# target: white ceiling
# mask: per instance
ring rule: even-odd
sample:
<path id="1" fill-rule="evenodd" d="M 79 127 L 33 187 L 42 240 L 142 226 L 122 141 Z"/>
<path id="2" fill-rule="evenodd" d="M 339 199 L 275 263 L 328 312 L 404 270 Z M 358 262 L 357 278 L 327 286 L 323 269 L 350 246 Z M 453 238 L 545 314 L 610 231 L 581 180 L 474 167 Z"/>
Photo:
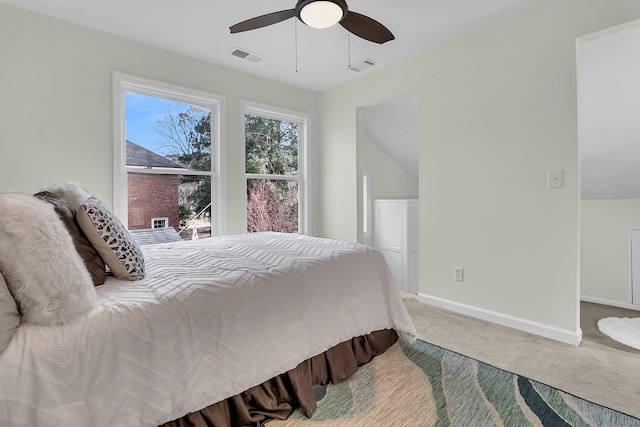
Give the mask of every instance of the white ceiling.
<path id="1" fill-rule="evenodd" d="M 578 47 L 578 89 L 580 136 L 581 182 L 582 199 L 640 199 L 640 57 L 637 50 L 640 45 L 640 20 L 636 25 L 621 31 L 581 43 Z"/>
<path id="2" fill-rule="evenodd" d="M 397 39 L 382 45 L 376 44 L 351 36 L 339 25 L 323 30 L 311 29 L 294 18 L 268 27 L 244 33 L 230 34 L 229 26 L 259 15 L 295 7 L 295 0 L 0 0 L 6 3 L 157 47 L 310 90 L 321 91 L 352 79 L 362 74 L 349 70 L 349 38 L 351 64 L 367 58 L 378 62 L 370 71 L 445 41 L 465 32 L 540 1 L 530 0 L 348 0 L 349 9 L 368 16 L 380 22 L 392 31 Z M 254 63 L 228 55 L 235 48 L 240 48 L 268 58 L 260 63 Z M 296 68 L 295 22 L 297 22 L 297 73 Z"/>

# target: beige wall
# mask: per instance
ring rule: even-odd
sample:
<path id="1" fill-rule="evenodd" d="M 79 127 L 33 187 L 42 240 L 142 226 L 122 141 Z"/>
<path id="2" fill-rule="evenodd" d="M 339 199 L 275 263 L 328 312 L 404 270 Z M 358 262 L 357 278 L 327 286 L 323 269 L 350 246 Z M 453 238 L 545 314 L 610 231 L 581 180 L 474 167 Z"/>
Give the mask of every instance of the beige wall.
<path id="1" fill-rule="evenodd" d="M 419 91 L 421 107 L 420 196 L 421 235 L 420 246 L 420 293 L 459 305 L 518 319 L 578 335 L 578 212 L 575 38 L 640 16 L 640 2 L 619 0 L 550 0 L 467 34 L 441 46 L 363 76 L 356 80 L 321 94 L 320 167 L 320 201 L 324 235 L 354 240 L 357 220 L 356 155 L 356 108 L 403 93 Z M 565 184 L 563 189 L 547 189 L 547 170 L 564 169 Z M 453 281 L 453 266 L 464 266 L 465 282 Z M 339 164 L 332 167 L 329 160 L 340 158 Z"/>
<path id="2" fill-rule="evenodd" d="M 582 296 L 619 303 L 630 304 L 629 271 L 629 228 L 640 228 L 640 199 L 610 199 L 606 200 L 581 200 L 581 266 L 580 270 L 581 292 Z"/>
<path id="3" fill-rule="evenodd" d="M 317 94 L 221 67 L 42 16 L 0 3 L 0 50 L 1 54 L 0 77 L 0 191 L 34 191 L 47 184 L 64 181 L 80 183 L 110 204 L 112 199 L 112 70 L 226 95 L 227 184 L 229 232 L 239 232 L 242 200 L 241 100 L 248 100 L 317 115 Z M 317 159 L 313 145 L 309 159 Z"/>

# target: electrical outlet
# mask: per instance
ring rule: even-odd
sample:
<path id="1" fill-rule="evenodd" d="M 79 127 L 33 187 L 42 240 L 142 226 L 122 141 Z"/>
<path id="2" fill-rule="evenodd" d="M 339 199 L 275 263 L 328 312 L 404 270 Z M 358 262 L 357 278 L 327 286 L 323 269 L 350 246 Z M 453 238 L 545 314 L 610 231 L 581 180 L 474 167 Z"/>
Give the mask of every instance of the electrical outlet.
<path id="1" fill-rule="evenodd" d="M 463 267 L 454 267 L 454 280 L 458 281 L 462 281 L 464 280 L 464 276 L 463 274 L 464 270 Z"/>

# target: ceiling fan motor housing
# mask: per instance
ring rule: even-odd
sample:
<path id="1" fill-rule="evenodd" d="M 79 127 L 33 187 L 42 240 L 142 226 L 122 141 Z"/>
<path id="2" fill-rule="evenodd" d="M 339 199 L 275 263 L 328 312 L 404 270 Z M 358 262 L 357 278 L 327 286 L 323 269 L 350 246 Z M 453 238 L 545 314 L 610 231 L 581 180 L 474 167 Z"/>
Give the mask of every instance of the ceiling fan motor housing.
<path id="1" fill-rule="evenodd" d="M 301 16 L 301 12 L 306 6 L 319 1 L 325 2 L 332 3 L 338 6 L 342 9 L 342 15 L 338 22 L 342 21 L 346 16 L 348 12 L 348 8 L 347 4 L 345 0 L 299 0 L 296 5 L 295 9 L 296 15 L 299 20 L 309 26 L 309 24 L 305 22 Z"/>

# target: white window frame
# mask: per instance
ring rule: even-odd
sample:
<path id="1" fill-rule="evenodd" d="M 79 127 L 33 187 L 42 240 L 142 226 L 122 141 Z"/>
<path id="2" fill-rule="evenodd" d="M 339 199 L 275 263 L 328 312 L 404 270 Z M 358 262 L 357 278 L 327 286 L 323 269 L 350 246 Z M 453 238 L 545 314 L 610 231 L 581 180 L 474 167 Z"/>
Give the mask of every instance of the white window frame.
<path id="1" fill-rule="evenodd" d="M 151 221 L 150 228 L 153 229 L 169 228 L 169 218 L 167 217 L 155 217 L 157 218 L 152 218 Z M 164 227 L 155 227 L 155 223 L 156 221 L 161 222 L 159 221 L 163 221 L 164 223 Z"/>
<path id="2" fill-rule="evenodd" d="M 131 92 L 199 105 L 211 107 L 212 136 L 211 155 L 211 171 L 188 171 L 187 175 L 211 176 L 212 224 L 211 222 L 212 235 L 218 235 L 225 234 L 227 229 L 225 168 L 226 148 L 225 118 L 226 100 L 224 96 L 217 94 L 119 72 L 113 70 L 112 79 L 113 101 L 113 209 L 116 216 L 128 227 L 128 205 L 127 172 L 158 174 L 185 175 L 184 171 L 167 168 L 145 169 L 126 165 L 125 100 L 125 92 Z"/>
<path id="3" fill-rule="evenodd" d="M 310 176 L 308 156 L 307 154 L 310 150 L 311 118 L 309 114 L 268 105 L 247 101 L 241 101 L 241 134 L 242 148 L 241 169 L 243 173 L 243 200 L 242 230 L 247 231 L 247 179 L 268 179 L 297 180 L 299 190 L 298 213 L 299 234 L 311 234 L 311 213 L 309 192 L 310 186 Z M 247 114 L 278 120 L 299 123 L 298 144 L 298 173 L 296 177 L 276 175 L 246 174 L 246 139 L 245 118 Z"/>

